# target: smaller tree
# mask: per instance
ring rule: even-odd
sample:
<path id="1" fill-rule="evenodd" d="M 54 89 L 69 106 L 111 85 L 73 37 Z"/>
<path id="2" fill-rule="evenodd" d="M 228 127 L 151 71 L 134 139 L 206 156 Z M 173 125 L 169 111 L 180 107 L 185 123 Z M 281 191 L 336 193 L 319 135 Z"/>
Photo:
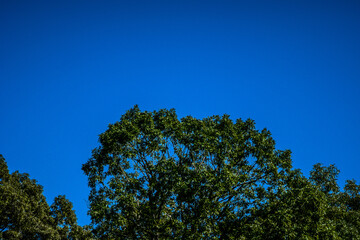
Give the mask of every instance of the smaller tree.
<path id="1" fill-rule="evenodd" d="M 81 227 L 77 223 L 77 218 L 71 202 L 67 199 L 66 199 L 64 195 L 59 196 L 55 197 L 54 202 L 50 207 L 51 211 L 51 215 L 55 222 L 56 228 L 62 240 L 63 239 L 90 239 L 92 236 L 90 231 Z"/>
<path id="2" fill-rule="evenodd" d="M 329 205 L 327 196 L 318 187 L 313 185 L 299 170 L 294 170 L 288 177 L 285 191 L 281 192 L 271 201 L 270 201 L 250 217 L 244 228 L 246 239 L 272 239 L 276 240 L 285 239 L 341 239 L 336 230 L 336 226 L 332 220 L 328 218 Z"/>
<path id="3" fill-rule="evenodd" d="M 29 178 L 29 175 L 25 173 L 22 174 L 17 171 L 11 174 L 9 172 L 4 158 L 0 155 L 1 174 L 0 177 L 0 225 L 1 237 L 7 239 L 55 239 L 59 237 L 58 233 L 53 227 L 54 222 L 49 214 L 50 210 L 42 193 L 43 191 L 42 186 L 38 185 L 35 180 Z"/>
<path id="4" fill-rule="evenodd" d="M 71 202 L 63 196 L 56 197 L 53 206 L 49 207 L 43 194 L 43 188 L 34 179 L 30 179 L 29 175 L 25 173 L 22 174 L 17 171 L 10 174 L 4 158 L 0 153 L 0 239 L 27 239 L 25 240 L 52 239 L 56 240 L 65 239 L 91 239 L 90 231 L 84 229 L 77 225 L 75 212 L 73 211 Z"/>
<path id="5" fill-rule="evenodd" d="M 356 184 L 356 181 L 354 180 L 347 180 L 344 189 L 343 200 L 346 206 L 348 211 L 360 211 L 360 185 Z"/>
<path id="6" fill-rule="evenodd" d="M 339 171 L 334 165 L 324 166 L 320 164 L 315 164 L 309 178 L 304 177 L 300 170 L 295 170 L 287 176 L 285 191 L 281 192 L 275 197 L 260 209 L 252 214 L 244 225 L 245 239 L 352 239 L 360 239 L 360 213 L 359 209 L 360 199 L 360 186 L 353 181 L 347 181 L 343 191 L 338 187 L 337 178 Z"/>

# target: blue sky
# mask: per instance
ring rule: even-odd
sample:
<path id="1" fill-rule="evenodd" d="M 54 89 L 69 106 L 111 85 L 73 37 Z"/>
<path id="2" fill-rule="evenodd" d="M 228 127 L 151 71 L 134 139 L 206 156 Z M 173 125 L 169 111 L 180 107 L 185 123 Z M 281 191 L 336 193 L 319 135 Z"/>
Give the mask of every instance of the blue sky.
<path id="1" fill-rule="evenodd" d="M 198 118 L 227 113 L 233 118 L 254 119 L 258 129 L 267 128 L 271 131 L 279 149 L 292 149 L 294 166 L 307 174 L 315 163 L 334 164 L 341 170 L 339 181 L 342 185 L 346 179 L 360 180 L 358 173 L 360 166 L 359 147 L 360 143 L 359 114 L 360 89 L 360 2 L 354 1 L 147 1 L 20 1 L 2 0 L 0 6 L 0 153 L 4 155 L 11 171 L 27 172 L 44 187 L 44 193 L 50 203 L 57 194 L 64 194 L 73 202 L 80 224 L 88 224 L 90 218 L 86 216 L 88 191 L 87 180 L 80 167 L 91 157 L 91 150 L 98 145 L 97 136 L 106 130 L 108 124 L 117 121 L 123 113 L 137 103 L 142 110 L 155 110 L 163 108 L 175 108 L 180 117 L 191 115 Z"/>

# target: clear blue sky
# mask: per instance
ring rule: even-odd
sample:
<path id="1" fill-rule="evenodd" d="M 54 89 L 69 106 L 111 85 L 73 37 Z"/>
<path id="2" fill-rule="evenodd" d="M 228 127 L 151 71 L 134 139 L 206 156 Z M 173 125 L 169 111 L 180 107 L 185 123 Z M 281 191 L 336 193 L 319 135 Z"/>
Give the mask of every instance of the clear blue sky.
<path id="1" fill-rule="evenodd" d="M 271 131 L 279 149 L 292 149 L 294 166 L 307 174 L 315 163 L 334 164 L 341 170 L 340 183 L 347 179 L 360 180 L 360 127 L 360 1 L 352 1 L 209 1 L 25 1 L 1 0 L 0 8 L 0 151 L 6 159 L 11 171 L 27 172 L 43 186 L 45 195 L 50 203 L 57 194 L 65 194 L 73 203 L 81 225 L 90 222 L 86 215 L 88 191 L 87 180 L 80 167 L 91 157 L 91 150 L 98 146 L 97 135 L 106 130 L 108 124 L 117 121 L 124 112 L 137 103 L 142 110 L 156 110 L 162 108 L 175 108 L 179 116 L 191 115 L 200 118 L 211 115 L 228 113 L 233 118 L 254 119 L 258 129 L 267 128 Z"/>

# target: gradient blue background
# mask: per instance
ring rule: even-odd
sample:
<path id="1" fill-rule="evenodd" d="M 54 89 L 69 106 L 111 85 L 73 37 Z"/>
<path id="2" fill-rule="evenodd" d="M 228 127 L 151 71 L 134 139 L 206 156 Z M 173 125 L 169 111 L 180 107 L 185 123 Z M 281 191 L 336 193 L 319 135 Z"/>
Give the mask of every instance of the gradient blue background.
<path id="1" fill-rule="evenodd" d="M 267 128 L 271 131 L 279 149 L 292 149 L 294 166 L 302 169 L 306 176 L 314 163 L 335 164 L 341 170 L 340 183 L 344 184 L 345 179 L 359 179 L 360 109 L 360 1 L 354 1 L 194 1 L 32 1 L 0 0 L 0 151 L 6 159 L 11 171 L 27 172 L 40 183 L 50 204 L 56 195 L 65 194 L 73 203 L 81 225 L 89 223 L 87 213 L 87 180 L 80 167 L 91 155 L 91 150 L 96 147 L 98 134 L 106 130 L 108 124 L 117 121 L 124 112 L 137 103 L 142 110 L 156 110 L 162 108 L 175 108 L 180 117 L 188 115 L 201 118 L 211 115 L 228 113 L 232 118 L 255 119 L 258 129 Z"/>

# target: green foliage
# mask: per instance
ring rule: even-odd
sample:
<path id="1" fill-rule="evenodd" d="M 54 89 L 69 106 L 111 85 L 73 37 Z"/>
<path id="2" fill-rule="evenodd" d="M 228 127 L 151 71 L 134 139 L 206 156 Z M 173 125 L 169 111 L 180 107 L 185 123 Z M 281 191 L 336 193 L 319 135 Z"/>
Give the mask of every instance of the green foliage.
<path id="1" fill-rule="evenodd" d="M 54 203 L 50 209 L 43 194 L 43 188 L 34 180 L 29 178 L 28 173 L 21 174 L 17 171 L 11 174 L 9 172 L 4 158 L 0 154 L 0 239 L 24 239 L 29 240 L 34 239 L 91 239 L 90 232 L 77 225 L 75 213 L 72 209 L 72 204 L 63 196 L 56 197 Z"/>
<path id="2" fill-rule="evenodd" d="M 243 121 L 239 119 L 234 123 L 227 115 L 210 117 L 200 120 L 189 116 L 178 120 L 174 110 L 163 110 L 152 112 L 141 112 L 137 106 L 123 115 L 120 121 L 112 125 L 100 137 L 101 146 L 93 151 L 93 158 L 83 165 L 83 170 L 89 178 L 90 194 L 90 210 L 95 234 L 100 238 L 135 239 L 199 239 L 238 238 L 241 234 L 239 227 L 248 217 L 253 212 L 267 204 L 273 197 L 284 189 L 284 180 L 291 170 L 290 152 L 276 150 L 274 141 L 268 130 L 257 131 L 252 120 Z"/>
<path id="3" fill-rule="evenodd" d="M 53 224 L 52 219 L 49 214 L 49 208 L 42 193 L 43 190 L 41 186 L 36 183 L 36 181 L 29 178 L 28 174 L 22 174 L 16 172 L 9 174 L 5 160 L 1 155 L 0 160 L 2 168 L 1 172 L 0 193 L 0 229 L 2 232 L 2 237 L 6 239 L 30 239 L 47 238 L 49 239 L 56 238 L 57 232 L 52 228 Z"/>
<path id="4" fill-rule="evenodd" d="M 91 191 L 89 198 L 93 232 L 98 239 L 277 239 L 360 239 L 360 186 L 353 181 L 348 181 L 342 193 L 337 183 L 338 170 L 333 164 L 328 167 L 316 163 L 309 179 L 303 176 L 301 172 L 291 167 L 290 151 L 280 151 L 275 148 L 275 143 L 268 130 L 257 131 L 252 120 L 243 121 L 239 119 L 234 122 L 227 115 L 210 117 L 200 120 L 189 116 L 179 120 L 174 110 L 163 110 L 151 112 L 143 112 L 136 106 L 122 116 L 119 122 L 112 124 L 99 138 L 100 146 L 93 150 L 93 157 L 82 167 L 88 178 Z"/>
<path id="5" fill-rule="evenodd" d="M 81 239 L 91 239 L 92 235 L 90 231 L 77 225 L 77 218 L 75 213 L 73 209 L 72 203 L 62 195 L 54 198 L 54 203 L 50 206 L 51 211 L 51 215 L 55 222 L 56 228 L 62 240 L 63 239 L 74 239 L 72 240 Z"/>
<path id="6" fill-rule="evenodd" d="M 89 198 L 92 225 L 83 227 L 77 225 L 77 219 L 71 202 L 61 195 L 55 198 L 53 204 L 49 207 L 42 193 L 43 188 L 27 175 L 16 172 L 10 174 L 4 158 L 0 154 L 0 239 L 168 239 L 212 239 L 255 240 L 272 239 L 277 240 L 302 239 L 306 240 L 335 239 L 360 239 L 360 186 L 353 180 L 348 180 L 342 192 L 337 182 L 339 171 L 334 165 L 326 166 L 315 164 L 308 179 L 297 169 L 292 169 L 290 151 L 280 151 L 275 148 L 275 143 L 268 130 L 257 131 L 252 120 L 231 120 L 228 115 L 207 117 L 201 120 L 189 116 L 179 120 L 174 110 L 163 110 L 151 112 L 143 112 L 136 106 L 122 116 L 119 122 L 109 125 L 109 129 L 99 136 L 100 146 L 93 150 L 93 156 L 81 167 L 88 177 L 88 183 L 91 190 Z"/>
<path id="7" fill-rule="evenodd" d="M 328 167 L 324 167 L 319 163 L 314 165 L 313 169 L 310 173 L 310 180 L 312 183 L 320 188 L 320 190 L 326 194 L 335 194 L 339 192 L 339 187 L 337 183 L 337 178 L 340 171 L 333 165 L 331 165 Z"/>

